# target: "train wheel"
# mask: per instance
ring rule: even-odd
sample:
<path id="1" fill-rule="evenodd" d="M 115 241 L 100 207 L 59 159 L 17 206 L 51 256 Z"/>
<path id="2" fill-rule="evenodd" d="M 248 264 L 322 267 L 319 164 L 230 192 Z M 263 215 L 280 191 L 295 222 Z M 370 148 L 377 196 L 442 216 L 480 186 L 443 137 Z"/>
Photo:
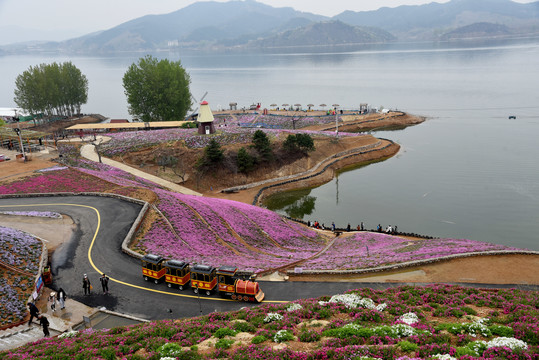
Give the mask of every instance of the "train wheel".
<path id="1" fill-rule="evenodd" d="M 249 301 L 249 297 L 248 296 L 244 296 L 243 300 L 246 302 L 248 302 Z"/>
<path id="2" fill-rule="evenodd" d="M 145 281 L 149 281 L 149 278 L 147 276 L 143 276 L 143 277 Z"/>
<path id="3" fill-rule="evenodd" d="M 154 283 L 157 284 L 159 283 L 159 280 L 158 279 L 154 279 Z"/>
<path id="4" fill-rule="evenodd" d="M 172 288 L 172 284 L 171 283 L 167 283 L 168 288 Z"/>
<path id="5" fill-rule="evenodd" d="M 231 296 L 232 300 L 236 300 L 237 296 L 234 294 Z"/>
<path id="6" fill-rule="evenodd" d="M 179 285 L 179 290 L 184 290 L 184 289 L 183 285 Z"/>
<path id="7" fill-rule="evenodd" d="M 207 296 L 210 296 L 211 295 L 211 291 L 210 290 L 206 290 L 206 292 L 205 292 Z"/>
<path id="8" fill-rule="evenodd" d="M 238 295 L 237 298 L 238 301 L 242 301 L 242 296 L 240 295 Z"/>
<path id="9" fill-rule="evenodd" d="M 196 294 L 198 294 L 198 288 L 193 288 L 193 292 Z"/>

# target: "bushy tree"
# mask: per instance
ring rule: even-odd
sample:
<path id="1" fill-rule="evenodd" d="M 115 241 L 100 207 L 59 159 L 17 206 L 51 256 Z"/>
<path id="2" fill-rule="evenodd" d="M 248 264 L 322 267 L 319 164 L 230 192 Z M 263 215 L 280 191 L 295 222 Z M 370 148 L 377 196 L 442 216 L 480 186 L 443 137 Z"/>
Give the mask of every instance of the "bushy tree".
<path id="1" fill-rule="evenodd" d="M 283 143 L 283 147 L 286 151 L 291 152 L 299 151 L 306 152 L 315 150 L 314 141 L 309 134 L 303 134 L 299 133 L 294 135 L 288 135 L 287 139 Z"/>
<path id="2" fill-rule="evenodd" d="M 312 138 L 309 134 L 305 134 L 299 133 L 297 134 L 296 135 L 296 141 L 298 146 L 300 150 L 305 152 L 310 151 L 315 151 L 314 142 Z"/>
<path id="3" fill-rule="evenodd" d="M 166 121 L 183 120 L 192 104 L 191 99 L 191 94 L 189 89 L 190 81 L 190 76 L 181 65 L 180 61 L 171 61 L 164 59 L 159 61 L 148 54 L 145 58 L 140 58 L 138 64 L 132 64 L 125 73 L 123 79 L 123 84 L 129 107 L 129 113 L 134 116 L 138 117 L 146 122 L 155 121 Z"/>
<path id="4" fill-rule="evenodd" d="M 238 152 L 237 157 L 237 161 L 236 161 L 238 168 L 239 171 L 243 173 L 247 173 L 253 169 L 255 164 L 255 158 L 247 152 L 247 150 L 243 147 L 241 147 Z"/>
<path id="5" fill-rule="evenodd" d="M 257 151 L 263 160 L 268 161 L 272 160 L 274 156 L 271 147 L 270 141 L 265 132 L 261 130 L 258 130 L 254 133 L 252 142 L 254 147 Z"/>
<path id="6" fill-rule="evenodd" d="M 289 135 L 288 135 L 286 139 L 283 143 L 283 148 L 288 152 L 294 152 L 298 150 L 297 139 L 295 135 L 291 134 Z"/>
<path id="7" fill-rule="evenodd" d="M 220 163 L 224 158 L 224 153 L 219 143 L 215 139 L 211 139 L 208 145 L 204 149 L 204 155 L 197 161 L 197 166 L 200 170 L 204 170 L 208 168 L 213 165 Z"/>
<path id="8" fill-rule="evenodd" d="M 51 64 L 43 64 L 33 67 L 32 66 L 17 77 L 15 83 L 15 95 L 14 100 L 17 105 L 29 113 L 34 114 L 43 113 L 49 117 L 55 115 L 70 116 L 80 113 L 81 105 L 87 103 L 88 91 L 88 81 L 85 75 L 83 75 L 79 69 L 70 62 L 66 62 L 59 64 L 55 62 Z"/>

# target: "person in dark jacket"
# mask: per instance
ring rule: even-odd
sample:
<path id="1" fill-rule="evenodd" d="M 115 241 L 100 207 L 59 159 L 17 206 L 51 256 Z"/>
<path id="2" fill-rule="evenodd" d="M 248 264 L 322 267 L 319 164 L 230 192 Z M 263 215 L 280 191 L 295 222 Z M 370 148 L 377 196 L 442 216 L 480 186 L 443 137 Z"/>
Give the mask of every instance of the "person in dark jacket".
<path id="1" fill-rule="evenodd" d="M 49 321 L 48 320 L 44 315 L 40 315 L 38 318 L 43 329 L 43 332 L 45 337 L 49 337 L 50 335 L 49 328 L 48 330 L 49 325 Z"/>
<path id="2" fill-rule="evenodd" d="M 82 285 L 84 290 L 84 294 L 86 295 L 90 295 L 91 289 L 91 284 L 89 279 L 87 276 L 87 274 L 84 274 L 83 279 L 83 283 Z"/>
<path id="3" fill-rule="evenodd" d="M 100 277 L 101 286 L 102 284 L 103 293 L 106 294 L 108 293 L 108 287 L 109 277 L 107 277 L 105 273 L 103 273 L 101 279 Z"/>
<path id="4" fill-rule="evenodd" d="M 35 304 L 31 302 L 28 302 L 27 304 L 29 308 L 30 315 L 30 319 L 28 323 L 28 326 L 30 326 L 34 317 L 37 318 L 39 317 L 39 311 Z"/>

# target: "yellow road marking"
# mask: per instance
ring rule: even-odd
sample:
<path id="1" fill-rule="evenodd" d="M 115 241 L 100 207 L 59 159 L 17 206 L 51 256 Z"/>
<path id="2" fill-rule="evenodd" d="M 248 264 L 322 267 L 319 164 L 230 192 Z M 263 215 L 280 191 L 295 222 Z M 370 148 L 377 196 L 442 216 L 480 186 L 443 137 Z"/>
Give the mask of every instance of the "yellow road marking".
<path id="1" fill-rule="evenodd" d="M 91 253 L 101 225 L 101 219 L 99 211 L 94 207 L 86 205 L 74 204 L 69 204 L 60 203 L 56 204 L 36 204 L 14 205 L 0 205 L 0 208 L 5 207 L 25 207 L 48 206 L 75 206 L 88 208 L 94 210 L 97 216 L 97 226 L 88 250 L 88 259 L 91 265 L 98 274 L 103 274 L 103 272 L 97 268 L 93 261 Z M 202 300 L 217 301 L 221 301 L 238 302 L 230 299 L 201 297 L 198 295 L 190 295 L 174 293 L 165 291 L 152 289 L 129 283 L 110 277 L 108 278 L 112 281 L 127 286 L 151 292 L 189 298 L 197 298 Z M 286 303 L 290 301 L 287 301 L 272 300 L 274 301 L 262 301 L 269 303 Z"/>

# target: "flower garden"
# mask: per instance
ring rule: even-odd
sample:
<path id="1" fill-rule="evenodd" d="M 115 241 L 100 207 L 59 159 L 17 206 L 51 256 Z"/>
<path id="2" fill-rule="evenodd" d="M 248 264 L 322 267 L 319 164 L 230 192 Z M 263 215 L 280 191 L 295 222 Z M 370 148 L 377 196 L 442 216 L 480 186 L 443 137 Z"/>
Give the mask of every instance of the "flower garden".
<path id="1" fill-rule="evenodd" d="M 26 315 L 26 303 L 33 289 L 34 282 L 34 278 L 37 274 L 42 252 L 42 243 L 30 235 L 24 232 L 10 228 L 0 226 L 0 327 L 13 323 L 22 321 Z"/>
<path id="2" fill-rule="evenodd" d="M 146 131 L 117 132 L 106 134 L 111 140 L 101 145 L 101 151 L 104 156 L 112 157 L 130 152 L 146 149 L 163 143 L 182 142 L 189 148 L 194 148 L 199 149 L 207 146 L 211 139 L 215 139 L 219 144 L 223 146 L 235 144 L 247 144 L 252 142 L 253 133 L 259 128 L 245 128 L 234 126 L 227 126 L 227 128 L 218 128 L 218 131 L 212 135 L 201 135 L 197 133 L 197 129 L 169 129 Z M 315 136 L 335 137 L 335 132 L 329 131 L 293 130 L 287 128 L 277 129 L 263 129 L 270 138 L 278 137 L 281 133 L 288 134 L 293 134 L 298 132 L 305 133 Z M 339 137 L 365 136 L 359 133 L 352 133 L 340 132 Z M 66 152 L 73 152 L 74 150 L 72 145 L 62 145 Z"/>
<path id="3" fill-rule="evenodd" d="M 46 338 L 13 350 L 0 352 L 0 359 L 143 359 L 158 360 L 181 359 L 292 359 L 296 360 L 357 359 L 539 359 L 539 293 L 513 289 L 488 290 L 446 285 L 404 286 L 384 290 L 362 289 L 354 290 L 342 295 L 301 300 L 283 304 L 264 304 L 254 308 L 225 313 L 214 313 L 196 318 L 160 321 L 99 331 L 89 330 L 65 333 L 56 338 Z"/>
<path id="4" fill-rule="evenodd" d="M 79 167 L 62 169 L 42 173 L 8 185 L 0 186 L 0 194 L 43 192 L 114 192 L 123 194 L 126 187 L 147 189 L 156 195 L 156 206 L 166 218 L 154 222 L 145 234 L 139 234 L 133 250 L 143 253 L 154 253 L 163 257 L 216 266 L 234 265 L 245 271 L 257 272 L 299 264 L 305 270 L 343 270 L 364 269 L 419 260 L 430 260 L 449 255 L 491 251 L 518 250 L 506 246 L 461 239 L 410 240 L 380 233 L 363 232 L 337 238 L 329 248 L 323 251 L 329 242 L 330 236 L 298 224 L 266 209 L 234 201 L 186 195 L 170 192 L 151 182 L 110 166 L 79 159 L 77 163 Z"/>

